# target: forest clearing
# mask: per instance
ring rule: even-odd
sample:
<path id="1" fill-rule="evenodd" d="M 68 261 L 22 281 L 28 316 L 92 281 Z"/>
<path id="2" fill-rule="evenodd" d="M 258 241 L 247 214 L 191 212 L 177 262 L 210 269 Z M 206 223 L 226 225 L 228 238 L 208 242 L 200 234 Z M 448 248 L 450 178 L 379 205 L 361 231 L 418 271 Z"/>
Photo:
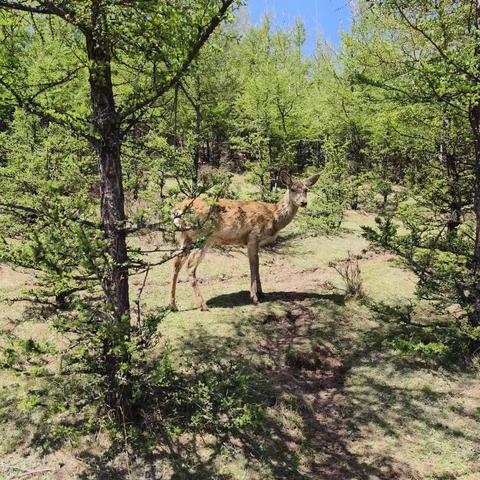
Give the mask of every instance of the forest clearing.
<path id="1" fill-rule="evenodd" d="M 93 478 L 127 478 L 131 468 L 131 478 L 244 478 L 257 479 L 280 478 L 369 478 L 388 479 L 437 478 L 476 479 L 480 473 L 478 457 L 478 431 L 480 420 L 480 387 L 477 373 L 438 368 L 393 349 L 397 335 L 408 334 L 408 325 L 397 324 L 379 308 L 382 302 L 389 306 L 412 302 L 416 279 L 390 256 L 369 251 L 367 242 L 359 236 L 360 226 L 373 222 L 372 215 L 349 211 L 341 234 L 319 238 L 306 235 L 292 223 L 282 234 L 274 250 L 260 252 L 266 301 L 258 306 L 251 305 L 248 293 L 248 261 L 244 251 L 209 252 L 199 269 L 199 277 L 210 311 L 198 311 L 185 271 L 179 281 L 179 312 L 167 314 L 160 327 L 162 339 L 154 355 L 160 355 L 167 343 L 172 349 L 170 361 L 189 372 L 189 382 L 203 384 L 207 396 L 218 394 L 241 405 L 247 415 L 259 408 L 263 420 L 257 429 L 240 430 L 238 437 L 221 423 L 202 435 L 185 434 L 137 459 L 133 451 L 130 468 L 123 457 L 110 465 L 109 452 L 102 452 L 102 439 L 75 440 L 59 437 L 54 444 L 48 441 L 48 428 L 40 417 L 33 419 L 24 411 L 16 412 L 14 425 L 4 416 L 1 471 L 7 479 L 21 471 L 49 469 L 36 477 L 44 479 L 71 478 L 89 471 Z M 368 302 L 345 299 L 345 287 L 337 272 L 328 264 L 334 259 L 347 257 L 349 252 L 362 257 L 360 263 Z M 169 263 L 151 271 L 144 293 L 144 303 L 160 307 L 168 303 Z M 2 272 L 2 290 L 14 295 L 27 279 L 21 275 Z M 2 389 L 2 404 L 7 405 L 11 394 L 26 399 L 25 390 L 30 386 L 20 384 L 16 389 Z M 25 330 L 41 332 L 44 340 L 52 337 L 45 325 L 23 325 Z M 202 406 L 214 420 L 222 407 L 214 402 Z M 16 377 L 2 375 L 2 385 L 19 382 Z M 27 450 L 22 441 L 26 431 L 33 442 Z M 145 238 L 141 242 L 150 248 L 159 238 Z M 139 286 L 143 279 L 136 278 L 133 285 Z M 16 314 L 5 310 L 7 318 Z M 227 391 L 237 384 L 237 391 Z"/>
<path id="2" fill-rule="evenodd" d="M 480 0 L 314 0 L 307 2 L 280 0 L 269 11 L 264 0 L 140 0 L 0 0 L 0 432 L 0 479 L 317 480 L 475 480 L 480 473 Z"/>

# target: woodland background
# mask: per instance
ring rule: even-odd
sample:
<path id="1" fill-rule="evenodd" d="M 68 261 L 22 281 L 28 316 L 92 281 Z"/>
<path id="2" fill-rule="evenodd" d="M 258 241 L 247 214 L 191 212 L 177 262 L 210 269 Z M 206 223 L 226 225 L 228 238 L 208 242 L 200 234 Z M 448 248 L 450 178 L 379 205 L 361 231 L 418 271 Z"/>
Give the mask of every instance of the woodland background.
<path id="1" fill-rule="evenodd" d="M 1 423 L 8 433 L 2 444 L 4 478 L 32 476 L 43 478 L 476 478 L 480 473 L 478 442 L 480 411 L 477 364 L 480 333 L 480 3 L 473 0 L 387 0 L 355 2 L 353 25 L 336 49 L 320 40 L 313 58 L 302 55 L 306 32 L 300 19 L 292 28 L 274 28 L 268 15 L 260 26 L 252 26 L 244 7 L 233 0 L 109 1 L 98 0 L 10 1 L 0 1 L 0 283 L 3 306 L 0 315 Z M 180 285 L 187 310 L 173 314 L 165 308 L 175 229 L 170 217 L 171 208 L 185 197 L 242 198 L 276 201 L 283 190 L 279 177 L 283 169 L 296 176 L 321 173 L 307 207 L 264 256 L 269 295 L 261 307 L 248 306 L 243 292 L 247 259 L 238 252 L 213 252 L 204 282 L 211 298 L 212 314 L 193 311 L 188 286 Z"/>

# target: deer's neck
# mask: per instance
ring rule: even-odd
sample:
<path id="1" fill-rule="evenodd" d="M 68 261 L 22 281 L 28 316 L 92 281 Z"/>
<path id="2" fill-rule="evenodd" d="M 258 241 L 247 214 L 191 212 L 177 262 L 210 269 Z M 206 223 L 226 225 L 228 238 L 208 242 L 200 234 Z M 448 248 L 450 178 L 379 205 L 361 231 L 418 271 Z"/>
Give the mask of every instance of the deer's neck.
<path id="1" fill-rule="evenodd" d="M 282 200 L 277 203 L 277 209 L 275 213 L 276 226 L 278 230 L 282 229 L 290 223 L 294 217 L 297 212 L 298 207 L 291 202 L 288 190 Z"/>

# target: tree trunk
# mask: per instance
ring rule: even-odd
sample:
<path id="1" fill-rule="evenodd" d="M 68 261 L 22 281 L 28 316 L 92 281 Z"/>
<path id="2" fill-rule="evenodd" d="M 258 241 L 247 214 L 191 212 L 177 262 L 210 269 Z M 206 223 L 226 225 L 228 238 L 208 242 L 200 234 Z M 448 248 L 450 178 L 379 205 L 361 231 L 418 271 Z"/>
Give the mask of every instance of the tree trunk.
<path id="1" fill-rule="evenodd" d="M 268 142 L 268 153 L 269 157 L 268 160 L 269 164 L 268 165 L 269 185 L 269 192 L 273 191 L 274 183 L 272 180 L 272 161 L 273 155 L 272 142 L 271 137 L 269 137 Z M 263 179 L 262 177 L 262 191 L 264 187 Z"/>
<path id="2" fill-rule="evenodd" d="M 356 191 L 355 191 L 352 197 L 350 204 L 351 209 L 355 211 L 358 210 L 359 206 L 358 196 L 358 192 Z"/>
<path id="3" fill-rule="evenodd" d="M 199 172 L 201 152 L 201 127 L 202 117 L 201 104 L 200 77 L 197 71 L 195 79 L 196 83 L 196 98 L 191 100 L 193 106 L 195 111 L 195 144 L 193 164 L 192 181 L 192 192 L 193 196 L 197 195 L 197 191 Z"/>
<path id="4" fill-rule="evenodd" d="M 179 144 L 178 133 L 178 97 L 179 89 L 179 85 L 178 81 L 175 85 L 174 94 L 173 114 L 174 132 L 174 143 L 175 147 L 178 147 L 180 143 Z"/>
<path id="5" fill-rule="evenodd" d="M 471 107 L 469 112 L 470 122 L 474 139 L 474 168 L 475 180 L 474 203 L 474 209 L 476 221 L 476 230 L 473 260 L 473 280 L 474 284 L 473 289 L 474 296 L 473 303 L 473 310 L 470 315 L 470 323 L 475 326 L 480 326 L 480 103 L 478 99 Z M 476 9 L 475 27 L 477 35 L 480 30 L 480 0 L 476 1 Z M 477 64 L 480 68 L 480 46 L 478 43 L 475 51 Z"/>
<path id="6" fill-rule="evenodd" d="M 196 192 L 198 184 L 199 169 L 200 163 L 201 147 L 200 143 L 201 131 L 201 111 L 200 107 L 199 100 L 195 108 L 195 144 L 193 164 L 192 179 L 193 195 L 196 195 Z"/>
<path id="7" fill-rule="evenodd" d="M 164 192 L 165 182 L 165 176 L 163 172 L 160 174 L 159 185 L 159 194 L 161 199 L 165 198 Z"/>
<path id="8" fill-rule="evenodd" d="M 386 210 L 388 202 L 389 193 L 391 192 L 387 191 L 383 191 L 382 194 L 383 199 L 382 208 L 384 210 Z"/>
<path id="9" fill-rule="evenodd" d="M 209 163 L 207 164 L 212 165 L 211 156 L 211 152 L 210 141 L 207 137 L 206 144 L 206 163 Z"/>
<path id="10" fill-rule="evenodd" d="M 460 187 L 460 175 L 459 175 L 457 162 L 455 156 L 449 152 L 445 152 L 445 156 L 447 169 L 447 175 L 449 183 L 449 213 L 450 217 L 447 223 L 447 228 L 450 233 L 455 232 L 458 227 L 462 222 L 462 205 Z"/>
<path id="11" fill-rule="evenodd" d="M 127 265 L 128 256 L 126 243 L 124 197 L 120 156 L 121 146 L 120 126 L 115 106 L 111 74 L 111 55 L 109 43 L 104 35 L 99 2 L 93 1 L 91 10 L 92 28 L 86 35 L 86 44 L 89 62 L 89 79 L 94 128 L 97 138 L 96 147 L 100 177 L 101 207 L 101 218 L 108 245 L 108 250 L 112 263 L 105 275 L 102 285 L 111 313 L 112 321 L 103 340 L 104 344 L 104 368 L 110 382 L 107 403 L 117 410 L 122 409 L 122 416 L 128 411 L 129 395 L 124 384 L 129 382 L 118 382 L 118 375 L 123 364 L 130 359 L 125 342 L 130 336 L 129 276 Z"/>
<path id="12" fill-rule="evenodd" d="M 470 110 L 470 122 L 474 134 L 475 168 L 474 170 L 475 176 L 474 210 L 476 221 L 476 229 L 473 264 L 474 276 L 474 306 L 472 314 L 470 316 L 471 323 L 476 326 L 480 325 L 480 104 L 476 103 Z"/>
<path id="13" fill-rule="evenodd" d="M 457 160 L 454 154 L 449 150 L 448 133 L 449 120 L 446 118 L 442 118 L 442 129 L 444 133 L 444 137 L 439 147 L 441 161 L 445 166 L 447 174 L 448 186 L 448 196 L 449 218 L 447 222 L 447 229 L 449 233 L 454 234 L 457 228 L 461 224 L 462 212 L 462 206 L 460 188 L 460 176 L 458 170 Z"/>
<path id="14" fill-rule="evenodd" d="M 361 171 L 362 163 L 361 141 L 357 129 L 356 125 L 353 121 L 351 124 L 351 157 L 353 160 L 353 174 L 355 178 L 359 176 Z M 359 188 L 355 183 L 351 204 L 351 209 L 356 211 L 359 207 Z"/>

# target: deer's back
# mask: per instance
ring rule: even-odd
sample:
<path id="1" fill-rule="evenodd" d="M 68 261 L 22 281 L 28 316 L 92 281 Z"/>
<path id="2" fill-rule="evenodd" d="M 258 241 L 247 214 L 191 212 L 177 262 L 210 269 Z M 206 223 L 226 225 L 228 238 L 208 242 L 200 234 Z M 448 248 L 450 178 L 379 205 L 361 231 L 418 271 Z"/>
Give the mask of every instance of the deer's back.
<path id="1" fill-rule="evenodd" d="M 260 239 L 273 238 L 276 234 L 274 215 L 276 208 L 275 204 L 248 200 L 236 200 L 222 199 L 212 206 L 202 199 L 185 200 L 174 208 L 173 213 L 174 217 L 181 218 L 182 226 L 190 227 L 196 223 L 192 221 L 192 217 L 197 220 L 198 228 L 186 232 L 191 238 L 200 233 L 209 233 L 209 244 L 238 244 L 245 245 L 251 235 L 256 235 Z"/>

